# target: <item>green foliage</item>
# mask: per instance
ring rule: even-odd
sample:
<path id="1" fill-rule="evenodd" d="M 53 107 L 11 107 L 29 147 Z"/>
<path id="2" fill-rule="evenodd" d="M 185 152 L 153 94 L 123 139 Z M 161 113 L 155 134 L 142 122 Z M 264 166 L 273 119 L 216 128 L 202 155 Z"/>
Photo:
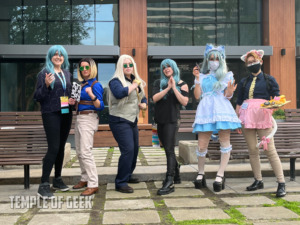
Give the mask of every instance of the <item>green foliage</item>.
<path id="1" fill-rule="evenodd" d="M 283 109 L 279 109 L 275 111 L 274 110 L 273 115 L 274 119 L 285 119 L 285 117 L 286 119 L 285 114 Z"/>

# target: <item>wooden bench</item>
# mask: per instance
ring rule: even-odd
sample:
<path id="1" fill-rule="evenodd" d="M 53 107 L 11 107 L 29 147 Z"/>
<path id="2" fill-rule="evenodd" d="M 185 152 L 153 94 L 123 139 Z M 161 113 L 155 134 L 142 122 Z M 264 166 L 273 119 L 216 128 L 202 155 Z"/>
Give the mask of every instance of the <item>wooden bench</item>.
<path id="1" fill-rule="evenodd" d="M 300 122 L 300 109 L 286 109 L 284 110 L 286 119 L 284 119 L 288 122 Z"/>
<path id="2" fill-rule="evenodd" d="M 180 115 L 181 119 L 180 124 L 178 131 L 178 133 L 192 133 L 193 128 L 192 127 L 193 124 L 195 119 L 196 110 L 180 110 Z M 196 134 L 195 133 L 195 137 L 196 141 L 198 139 L 198 135 Z"/>
<path id="3" fill-rule="evenodd" d="M 112 133 L 108 124 L 103 124 L 98 126 L 98 130 L 95 134 L 94 139 L 94 147 L 117 147 L 118 145 L 114 138 Z M 152 124 L 138 124 L 139 134 L 139 145 L 142 146 L 152 146 Z"/>
<path id="4" fill-rule="evenodd" d="M 0 165 L 4 166 L 7 165 L 24 165 L 24 188 L 27 189 L 29 188 L 30 173 L 29 168 L 30 165 L 38 165 L 42 164 L 43 158 L 47 151 L 48 147 L 46 136 L 43 126 L 41 112 L 35 112 L 0 112 Z M 73 128 L 76 118 L 76 116 L 73 123 Z"/>
<path id="5" fill-rule="evenodd" d="M 295 166 L 296 158 L 300 158 L 300 122 L 284 122 L 282 123 L 278 123 L 278 129 L 274 137 L 276 149 L 280 158 L 290 158 L 290 179 L 295 181 Z M 243 135 L 232 132 L 231 135 L 231 142 L 233 149 L 231 153 L 231 159 L 249 159 L 248 148 Z M 207 158 L 214 160 L 220 159 L 220 146 L 219 142 L 210 141 L 208 150 Z M 192 127 L 188 128 L 184 128 L 185 132 L 192 131 Z M 265 154 L 260 154 L 260 158 L 266 158 Z"/>

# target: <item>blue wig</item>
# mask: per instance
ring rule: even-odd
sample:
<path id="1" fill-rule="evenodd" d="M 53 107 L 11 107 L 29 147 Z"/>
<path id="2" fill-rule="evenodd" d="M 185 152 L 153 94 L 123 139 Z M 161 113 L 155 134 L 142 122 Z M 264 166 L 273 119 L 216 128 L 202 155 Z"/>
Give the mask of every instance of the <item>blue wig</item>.
<path id="1" fill-rule="evenodd" d="M 55 73 L 54 68 L 54 66 L 51 60 L 52 60 L 52 57 L 58 52 L 59 55 L 64 57 L 64 61 L 61 67 L 61 69 L 69 69 L 69 66 L 68 55 L 64 47 L 60 45 L 55 45 L 51 47 L 50 47 L 47 54 L 46 59 L 45 67 L 47 70 L 47 71 L 52 73 L 53 74 Z"/>
<path id="2" fill-rule="evenodd" d="M 214 90 L 221 90 L 222 88 L 222 82 L 226 76 L 226 75 L 228 72 L 228 70 L 225 59 L 224 54 L 216 49 L 209 51 L 205 56 L 203 62 L 201 70 L 201 73 L 205 74 L 206 73 L 211 69 L 209 68 L 208 67 L 208 62 L 211 56 L 213 56 L 214 59 L 218 58 L 219 60 L 219 67 L 215 72 L 215 76 L 217 80 L 217 81 L 214 85 Z"/>
<path id="3" fill-rule="evenodd" d="M 162 61 L 160 67 L 161 78 L 160 83 L 160 91 L 164 90 L 162 88 L 168 85 L 168 82 L 169 78 L 165 76 L 164 71 L 163 73 L 163 68 L 169 66 L 172 68 L 173 72 L 173 77 L 175 81 L 176 85 L 176 89 L 181 93 L 180 88 L 178 85 L 178 83 L 180 80 L 180 72 L 178 67 L 175 61 L 171 59 L 166 59 Z"/>

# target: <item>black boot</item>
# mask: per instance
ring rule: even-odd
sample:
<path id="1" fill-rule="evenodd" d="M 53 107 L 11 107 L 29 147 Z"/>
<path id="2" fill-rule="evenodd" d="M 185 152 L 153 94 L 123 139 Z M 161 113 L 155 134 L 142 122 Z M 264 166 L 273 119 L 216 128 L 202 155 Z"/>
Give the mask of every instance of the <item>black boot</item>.
<path id="1" fill-rule="evenodd" d="M 264 184 L 262 180 L 260 181 L 255 179 L 254 183 L 246 188 L 247 191 L 254 191 L 258 189 L 262 189 L 264 188 Z"/>
<path id="2" fill-rule="evenodd" d="M 180 184 L 181 183 L 180 170 L 180 166 L 181 166 L 178 162 L 177 165 L 175 168 L 175 169 L 174 184 Z"/>
<path id="3" fill-rule="evenodd" d="M 276 195 L 276 197 L 284 197 L 286 194 L 285 187 L 285 183 L 278 183 L 278 187 Z"/>
<path id="4" fill-rule="evenodd" d="M 174 177 L 172 176 L 167 176 L 166 180 L 165 180 L 163 185 L 162 188 L 160 188 L 157 192 L 158 195 L 164 195 L 174 192 L 174 183 L 173 181 Z"/>
<path id="5" fill-rule="evenodd" d="M 225 176 L 222 177 L 218 175 L 216 176 L 222 178 L 222 182 L 220 182 L 214 181 L 213 186 L 214 191 L 216 192 L 220 192 L 220 191 L 225 189 Z"/>
<path id="6" fill-rule="evenodd" d="M 208 186 L 206 184 L 206 179 L 204 174 L 199 174 L 196 176 L 201 175 L 202 175 L 202 179 L 197 180 L 197 179 L 193 182 L 195 186 L 196 189 L 200 189 Z"/>

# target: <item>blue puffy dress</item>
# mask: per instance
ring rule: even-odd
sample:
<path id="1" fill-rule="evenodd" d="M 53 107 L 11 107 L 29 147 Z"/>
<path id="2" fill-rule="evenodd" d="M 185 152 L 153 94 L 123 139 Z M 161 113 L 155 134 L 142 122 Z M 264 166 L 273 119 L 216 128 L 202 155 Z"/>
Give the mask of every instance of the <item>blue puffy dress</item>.
<path id="1" fill-rule="evenodd" d="M 193 133 L 213 131 L 211 132 L 216 133 L 220 130 L 233 130 L 241 128 L 241 122 L 237 116 L 233 107 L 231 103 L 224 95 L 224 91 L 227 87 L 228 82 L 231 80 L 233 81 L 233 72 L 228 72 L 222 84 L 222 90 L 218 91 L 214 91 L 213 88 L 214 83 L 218 81 L 217 80 L 214 73 L 210 72 L 208 75 L 200 74 L 199 79 L 202 92 L 201 99 L 197 109 L 195 120 L 193 126 Z"/>

